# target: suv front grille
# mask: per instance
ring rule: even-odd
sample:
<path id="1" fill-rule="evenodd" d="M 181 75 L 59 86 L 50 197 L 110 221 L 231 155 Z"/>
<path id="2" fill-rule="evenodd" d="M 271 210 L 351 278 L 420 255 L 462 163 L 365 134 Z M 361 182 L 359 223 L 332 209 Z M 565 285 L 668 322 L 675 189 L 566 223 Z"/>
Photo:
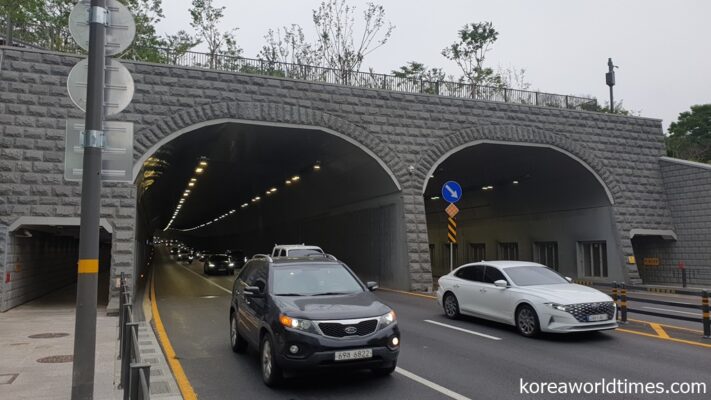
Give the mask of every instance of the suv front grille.
<path id="1" fill-rule="evenodd" d="M 584 303 L 568 305 L 568 312 L 574 316 L 579 322 L 588 322 L 588 315 L 606 314 L 608 316 L 608 320 L 613 318 L 615 310 L 614 302 L 598 302 L 596 303 Z M 604 322 L 602 321 L 593 321 L 596 322 Z"/>
<path id="2" fill-rule="evenodd" d="M 325 336 L 340 338 L 344 337 L 363 336 L 369 335 L 375 331 L 378 323 L 378 319 L 367 319 L 369 320 L 364 320 L 357 323 L 347 324 L 336 322 L 319 322 L 318 327 Z"/>

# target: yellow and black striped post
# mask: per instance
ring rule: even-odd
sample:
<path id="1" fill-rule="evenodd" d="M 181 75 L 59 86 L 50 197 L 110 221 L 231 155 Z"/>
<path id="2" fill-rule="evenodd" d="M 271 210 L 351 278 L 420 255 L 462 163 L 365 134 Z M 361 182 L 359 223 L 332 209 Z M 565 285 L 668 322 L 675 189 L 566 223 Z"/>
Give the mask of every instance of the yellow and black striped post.
<path id="1" fill-rule="evenodd" d="M 457 226 L 456 221 L 453 217 L 448 217 L 448 230 L 447 235 L 449 243 L 454 244 L 458 243 L 457 242 L 457 235 L 456 230 Z"/>
<path id="2" fill-rule="evenodd" d="M 626 286 L 623 282 L 621 285 L 621 319 L 620 323 L 627 323 L 627 291 Z"/>
<path id="3" fill-rule="evenodd" d="M 708 290 L 702 290 L 702 306 L 703 324 L 704 338 L 708 339 L 711 338 L 711 323 L 709 305 L 709 294 Z"/>
<path id="4" fill-rule="evenodd" d="M 620 317 L 620 314 L 618 304 L 618 285 L 616 281 L 613 282 L 612 294 L 612 298 L 614 302 L 618 312 L 616 317 L 619 321 Z"/>

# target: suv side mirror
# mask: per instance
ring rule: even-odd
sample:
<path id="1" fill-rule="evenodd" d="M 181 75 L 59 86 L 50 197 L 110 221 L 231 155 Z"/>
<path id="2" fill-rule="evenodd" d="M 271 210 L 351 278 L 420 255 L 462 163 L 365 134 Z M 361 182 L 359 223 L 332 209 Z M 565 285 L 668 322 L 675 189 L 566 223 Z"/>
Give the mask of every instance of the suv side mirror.
<path id="1" fill-rule="evenodd" d="M 246 286 L 243 291 L 244 296 L 248 297 L 257 298 L 263 297 L 264 294 L 258 286 Z"/>
<path id="2" fill-rule="evenodd" d="M 373 291 L 376 289 L 380 288 L 379 287 L 378 283 L 373 281 L 368 281 L 366 284 L 368 290 Z"/>
<path id="3" fill-rule="evenodd" d="M 507 281 L 502 279 L 503 280 L 498 280 L 494 282 L 494 285 L 497 287 L 504 288 L 508 287 L 508 283 Z"/>

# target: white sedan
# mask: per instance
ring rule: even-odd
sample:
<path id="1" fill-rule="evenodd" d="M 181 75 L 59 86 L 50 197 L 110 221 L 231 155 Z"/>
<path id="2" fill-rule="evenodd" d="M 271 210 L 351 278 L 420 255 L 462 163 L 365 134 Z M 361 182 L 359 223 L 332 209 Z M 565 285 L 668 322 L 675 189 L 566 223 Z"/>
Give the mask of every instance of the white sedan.
<path id="1" fill-rule="evenodd" d="M 609 330 L 617 328 L 616 315 L 616 306 L 611 297 L 600 291 L 589 287 L 571 283 L 569 278 L 564 277 L 557 272 L 541 264 L 518 261 L 484 261 L 461 266 L 439 279 L 437 298 L 447 317 L 454 319 L 464 314 L 516 326 L 521 334 L 528 337 L 534 336 L 542 331 L 563 333 L 571 332 Z"/>

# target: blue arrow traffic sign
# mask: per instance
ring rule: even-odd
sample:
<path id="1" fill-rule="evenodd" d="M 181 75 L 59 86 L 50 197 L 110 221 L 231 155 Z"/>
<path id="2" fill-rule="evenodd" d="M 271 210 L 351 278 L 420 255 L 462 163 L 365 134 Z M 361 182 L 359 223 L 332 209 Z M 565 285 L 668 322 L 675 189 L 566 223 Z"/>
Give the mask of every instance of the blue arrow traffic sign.
<path id="1" fill-rule="evenodd" d="M 462 188 L 457 182 L 453 181 L 448 181 L 443 185 L 442 190 L 442 198 L 446 201 L 452 203 L 456 203 L 461 199 L 462 193 Z"/>

